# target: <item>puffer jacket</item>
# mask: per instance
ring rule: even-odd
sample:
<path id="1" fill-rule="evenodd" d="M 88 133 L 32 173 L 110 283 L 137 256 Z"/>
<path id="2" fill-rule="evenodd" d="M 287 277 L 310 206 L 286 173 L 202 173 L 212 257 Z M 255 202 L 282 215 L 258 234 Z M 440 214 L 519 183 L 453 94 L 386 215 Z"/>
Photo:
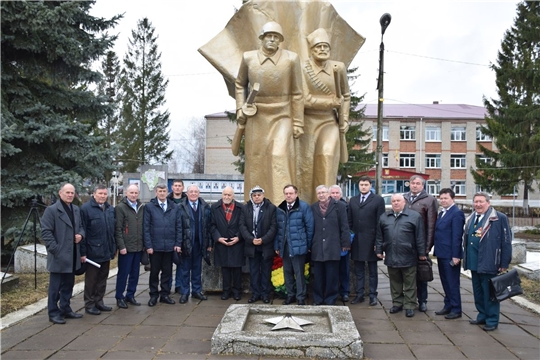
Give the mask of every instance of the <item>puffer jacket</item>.
<path id="1" fill-rule="evenodd" d="M 116 251 L 115 230 L 115 210 L 110 204 L 105 202 L 103 211 L 99 206 L 93 197 L 80 207 L 82 225 L 85 230 L 86 235 L 80 243 L 80 250 L 81 256 L 85 256 L 96 262 L 105 262 L 111 260 L 114 256 Z"/>
<path id="2" fill-rule="evenodd" d="M 172 201 L 167 198 L 167 208 L 165 213 L 160 206 L 157 198 L 153 198 L 145 207 L 143 219 L 144 219 L 143 234 L 144 232 L 144 242 L 146 249 L 153 249 L 154 252 L 173 252 L 175 246 L 182 248 L 183 253 L 184 249 L 182 242 L 182 218 L 178 206 Z"/>
<path id="3" fill-rule="evenodd" d="M 430 252 L 434 244 L 435 226 L 438 214 L 438 204 L 436 198 L 430 195 L 423 189 L 416 198 L 414 202 L 410 203 L 411 192 L 405 193 L 403 195 L 407 202 L 407 207 L 419 213 L 422 217 L 425 233 L 425 238 L 426 242 L 425 246 L 426 250 L 426 254 Z"/>
<path id="4" fill-rule="evenodd" d="M 289 257 L 306 254 L 311 249 L 314 230 L 314 217 L 310 206 L 305 202 L 297 199 L 294 204 L 291 210 L 287 213 L 287 204 L 285 200 L 280 204 L 276 211 L 278 230 L 274 243 L 274 249 L 279 252 L 280 256 L 284 255 L 285 246 L 288 246 Z"/>
<path id="5" fill-rule="evenodd" d="M 182 218 L 183 240 L 186 251 L 182 250 L 182 256 L 186 257 L 191 256 L 192 242 L 192 238 L 195 231 L 195 226 L 191 208 L 188 198 L 184 197 L 178 205 Z M 199 207 L 198 211 L 201 212 L 201 216 L 199 240 L 203 254 L 211 244 L 210 226 L 211 218 L 211 207 L 202 198 L 198 198 L 199 203 Z"/>
<path id="6" fill-rule="evenodd" d="M 137 199 L 137 211 L 134 210 L 128 202 L 128 198 L 124 198 L 115 208 L 116 220 L 116 229 L 115 236 L 117 248 L 121 250 L 125 249 L 129 252 L 139 252 L 143 250 L 143 227 L 144 205 Z"/>
<path id="7" fill-rule="evenodd" d="M 375 245 L 376 249 L 376 254 L 380 255 L 385 254 L 384 262 L 388 267 L 401 268 L 409 267 L 417 265 L 418 257 L 426 255 L 425 240 L 425 231 L 421 216 L 416 212 L 405 207 L 400 215 L 396 218 L 393 211 L 389 211 L 381 215 L 377 229 L 377 233 Z"/>

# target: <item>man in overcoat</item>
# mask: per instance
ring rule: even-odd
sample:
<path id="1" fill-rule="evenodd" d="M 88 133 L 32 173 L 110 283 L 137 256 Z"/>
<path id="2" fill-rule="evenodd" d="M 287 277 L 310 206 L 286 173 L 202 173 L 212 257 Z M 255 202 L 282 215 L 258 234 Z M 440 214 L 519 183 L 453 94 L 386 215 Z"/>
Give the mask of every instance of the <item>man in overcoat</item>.
<path id="1" fill-rule="evenodd" d="M 244 263 L 244 242 L 240 233 L 240 219 L 242 211 L 242 205 L 234 200 L 234 190 L 228 186 L 222 191 L 222 199 L 215 203 L 211 207 L 211 216 L 210 231 L 214 256 L 214 265 L 220 267 L 222 271 L 222 279 L 223 291 L 221 299 L 226 301 L 232 294 L 235 300 L 241 300 L 242 284 L 242 267 Z"/>
<path id="2" fill-rule="evenodd" d="M 70 306 L 70 300 L 72 295 L 75 277 L 74 272 L 81 268 L 80 251 L 80 243 L 85 235 L 80 216 L 80 209 L 72 203 L 75 196 L 75 187 L 71 184 L 67 183 L 62 185 L 59 191 L 60 199 L 46 209 L 41 219 L 41 235 L 47 250 L 47 269 L 50 273 L 48 293 L 48 311 L 49 321 L 55 324 L 66 324 L 65 318 L 77 319 L 82 317 L 82 314 L 75 313 Z"/>

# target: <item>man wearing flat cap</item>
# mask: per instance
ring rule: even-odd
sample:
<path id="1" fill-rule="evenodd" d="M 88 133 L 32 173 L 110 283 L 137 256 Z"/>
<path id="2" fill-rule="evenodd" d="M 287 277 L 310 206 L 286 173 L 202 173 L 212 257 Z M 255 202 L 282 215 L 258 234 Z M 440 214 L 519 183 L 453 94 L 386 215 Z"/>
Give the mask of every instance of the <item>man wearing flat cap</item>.
<path id="1" fill-rule="evenodd" d="M 304 135 L 298 139 L 299 145 L 299 154 L 297 168 L 297 180 L 303 200 L 310 204 L 317 200 L 313 192 L 316 186 L 323 184 L 333 184 L 336 178 L 340 157 L 340 133 L 346 133 L 348 129 L 348 119 L 350 107 L 350 94 L 345 63 L 329 60 L 331 47 L 329 36 L 323 28 L 319 28 L 307 36 L 307 41 L 310 51 L 310 58 L 302 64 L 305 102 L 304 115 Z M 340 85 L 336 90 L 336 83 Z"/>
<path id="2" fill-rule="evenodd" d="M 303 134 L 303 102 L 301 68 L 298 55 L 292 51 L 283 50 L 280 46 L 284 39 L 282 28 L 277 22 L 269 22 L 264 25 L 260 34 L 261 46 L 258 50 L 248 51 L 243 54 L 235 85 L 235 92 L 238 126 L 245 126 L 244 134 L 245 138 L 245 187 L 250 188 L 258 184 L 265 189 L 267 198 L 276 203 L 279 201 L 282 188 L 286 184 L 295 182 L 295 149 L 293 137 L 298 138 Z M 256 82 L 261 86 L 254 100 L 257 113 L 248 117 L 242 109 L 248 94 Z"/>
<path id="3" fill-rule="evenodd" d="M 257 185 L 250 190 L 250 199 L 242 209 L 240 220 L 240 233 L 245 242 L 244 249 L 245 256 L 249 258 L 250 278 L 250 287 L 252 295 L 248 302 L 251 303 L 261 300 L 265 303 L 270 303 L 271 279 L 271 274 L 274 255 L 274 239 L 277 231 L 276 206 L 272 204 L 270 200 L 266 199 L 264 189 Z"/>

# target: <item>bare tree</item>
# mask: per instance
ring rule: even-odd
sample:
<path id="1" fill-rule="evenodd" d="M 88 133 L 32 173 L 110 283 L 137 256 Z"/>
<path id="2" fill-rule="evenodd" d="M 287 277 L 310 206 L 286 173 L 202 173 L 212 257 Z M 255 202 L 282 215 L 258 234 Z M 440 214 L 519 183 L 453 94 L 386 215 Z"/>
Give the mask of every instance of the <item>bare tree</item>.
<path id="1" fill-rule="evenodd" d="M 169 163 L 169 172 L 175 172 L 173 171 L 192 173 L 203 173 L 205 161 L 206 131 L 205 127 L 206 123 L 204 119 L 198 118 L 192 118 L 188 129 L 186 132 L 178 133 L 172 141 L 174 144 L 174 154 L 173 158 Z"/>

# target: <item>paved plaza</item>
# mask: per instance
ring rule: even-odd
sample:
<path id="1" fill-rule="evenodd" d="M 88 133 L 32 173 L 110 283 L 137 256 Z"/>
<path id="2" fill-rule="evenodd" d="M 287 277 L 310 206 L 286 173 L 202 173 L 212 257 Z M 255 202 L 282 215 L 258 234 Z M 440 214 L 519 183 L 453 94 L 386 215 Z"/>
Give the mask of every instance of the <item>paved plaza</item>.
<path id="1" fill-rule="evenodd" d="M 155 307 L 148 307 L 148 273 L 142 273 L 136 298 L 144 305 L 118 309 L 114 297 L 115 275 L 109 279 L 105 304 L 113 306 L 113 311 L 96 316 L 85 314 L 82 319 L 67 319 L 66 325 L 54 325 L 49 322 L 45 308 L 9 326 L 5 321 L 13 321 L 13 316 L 2 319 L 4 328 L 1 333 L 1 360 L 16 359 L 230 359 L 275 359 L 270 357 L 248 356 L 218 356 L 210 354 L 212 334 L 229 305 L 236 303 L 247 304 L 248 294 L 244 294 L 243 299 L 237 302 L 231 299 L 226 301 L 221 300 L 219 292 L 208 294 L 208 301 L 189 300 L 186 304 L 178 304 L 178 295 L 173 296 L 177 303 L 172 305 L 158 303 Z M 462 277 L 461 288 L 464 316 L 456 320 L 447 320 L 433 313 L 443 307 L 442 289 L 437 270 L 434 265 L 435 280 L 429 284 L 428 312 L 424 313 L 416 311 L 414 318 L 406 318 L 404 312 L 390 315 L 391 299 L 386 267 L 379 263 L 379 304 L 371 308 L 367 302 L 353 305 L 340 303 L 339 306 L 348 306 L 364 343 L 364 357 L 370 359 L 540 359 L 540 316 L 537 312 L 525 309 L 512 300 L 501 303 L 501 318 L 498 330 L 486 332 L 479 326 L 469 324 L 469 319 L 476 317 L 470 278 Z M 83 294 L 79 292 L 72 300 L 73 310 L 84 313 Z M 274 299 L 273 304 L 281 306 L 282 299 Z"/>

